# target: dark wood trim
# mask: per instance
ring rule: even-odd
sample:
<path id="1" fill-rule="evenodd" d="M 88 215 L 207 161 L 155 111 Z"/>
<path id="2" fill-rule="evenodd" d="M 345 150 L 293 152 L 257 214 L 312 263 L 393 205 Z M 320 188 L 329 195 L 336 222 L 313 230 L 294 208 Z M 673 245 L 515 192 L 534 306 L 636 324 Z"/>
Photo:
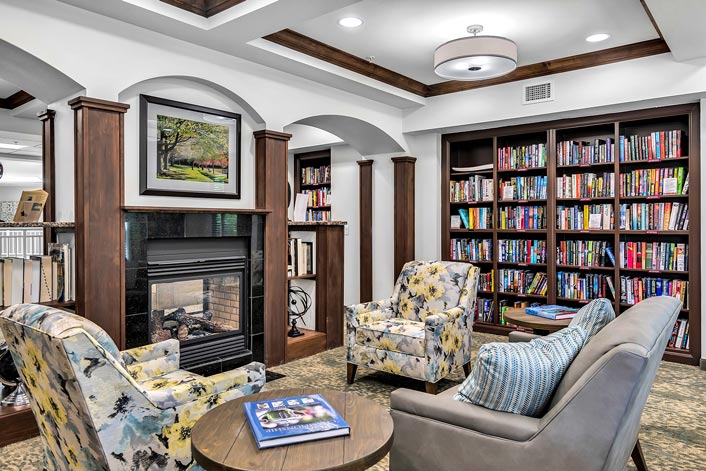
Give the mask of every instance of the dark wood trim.
<path id="1" fill-rule="evenodd" d="M 654 39 L 646 41 L 568 57 L 551 60 L 519 67 L 510 74 L 493 79 L 477 81 L 451 81 L 443 82 L 429 86 L 428 97 L 469 90 L 561 73 L 654 55 L 670 52 L 666 42 L 662 39 Z"/>
<path id="2" fill-rule="evenodd" d="M 373 203 L 373 192 L 372 173 L 373 160 L 361 160 L 356 162 L 359 166 L 359 216 L 360 250 L 360 266 L 359 303 L 368 302 L 373 300 L 373 221 L 372 217 Z"/>
<path id="3" fill-rule="evenodd" d="M 290 29 L 287 29 L 265 36 L 264 39 L 288 48 L 371 78 L 420 96 L 427 96 L 428 85 L 383 67 L 297 32 Z"/>
<path id="4" fill-rule="evenodd" d="M 661 39 L 665 39 L 664 38 L 660 29 L 649 8 L 647 5 L 645 0 L 640 0 L 640 2 L 647 15 L 656 31 Z"/>
<path id="5" fill-rule="evenodd" d="M 215 15 L 228 9 L 245 1 L 246 0 L 159 0 L 165 3 L 181 9 L 207 18 L 211 16 Z"/>
<path id="6" fill-rule="evenodd" d="M 37 114 L 38 118 L 42 123 L 42 158 L 43 188 L 48 194 L 47 200 L 44 207 L 44 221 L 52 222 L 56 219 L 55 161 L 55 135 L 54 126 L 56 111 L 47 108 L 46 110 Z M 44 228 L 44 235 L 45 253 L 48 253 L 48 244 L 54 241 L 54 232 L 52 228 Z"/>
<path id="7" fill-rule="evenodd" d="M 68 102 L 74 111 L 75 153 L 75 220 L 76 268 L 76 305 L 77 313 L 97 323 L 112 337 L 120 348 L 125 348 L 124 327 L 125 274 L 124 267 L 124 232 L 122 207 L 124 203 L 124 114 L 130 105 L 83 97 L 78 97 Z"/>
<path id="8" fill-rule="evenodd" d="M 316 288 L 317 304 L 316 308 L 317 314 L 317 327 L 321 330 L 321 326 L 325 326 L 327 349 L 335 348 L 343 345 L 344 320 L 343 316 L 344 310 L 344 227 L 339 225 L 316 226 L 316 267 L 317 275 Z"/>
<path id="9" fill-rule="evenodd" d="M 264 244 L 265 255 L 264 270 L 265 292 L 265 361 L 268 366 L 274 366 L 283 363 L 286 358 L 287 294 L 288 290 L 287 273 L 287 240 L 288 236 L 287 209 L 288 141 L 292 135 L 273 131 L 261 130 L 253 133 L 256 141 L 256 207 L 261 210 L 270 211 L 266 218 Z"/>
<path id="10" fill-rule="evenodd" d="M 30 405 L 16 407 L 0 406 L 0 447 L 35 437 L 39 435 L 39 430 Z M 0 385 L 0 398 L 9 393 L 9 389 Z"/>
<path id="11" fill-rule="evenodd" d="M 27 103 L 33 100 L 35 98 L 28 93 L 22 90 L 21 90 L 8 97 L 4 98 L 0 98 L 0 108 L 9 109 L 14 109 Z"/>
<path id="12" fill-rule="evenodd" d="M 234 214 L 269 214 L 271 211 L 263 209 L 249 209 L 227 208 L 197 208 L 175 207 L 160 207 L 138 206 L 122 206 L 121 209 L 126 212 L 131 212 L 140 213 L 144 212 L 161 213 L 207 213 L 211 214 L 215 213 Z"/>
<path id="13" fill-rule="evenodd" d="M 394 275 L 396 279 L 405 263 L 414 260 L 415 256 L 415 167 L 416 157 L 391 157 L 394 164 Z"/>

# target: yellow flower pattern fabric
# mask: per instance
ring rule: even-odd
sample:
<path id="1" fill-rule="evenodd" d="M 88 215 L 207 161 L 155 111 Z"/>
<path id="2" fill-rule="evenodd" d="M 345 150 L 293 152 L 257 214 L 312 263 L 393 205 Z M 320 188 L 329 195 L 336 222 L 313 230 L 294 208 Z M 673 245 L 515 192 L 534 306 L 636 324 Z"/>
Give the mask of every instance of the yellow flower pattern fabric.
<path id="1" fill-rule="evenodd" d="M 234 371 L 210 377 L 202 377 L 174 368 L 174 361 L 164 360 L 161 369 L 157 367 L 161 355 L 178 355 L 178 344 L 164 343 L 120 353 L 102 329 L 84 318 L 44 306 L 32 305 L 16 305 L 0 314 L 0 326 L 30 397 L 30 403 L 38 424 L 45 451 L 45 468 L 49 471 L 73 471 L 78 470 L 105 471 L 200 470 L 191 457 L 190 442 L 191 427 L 205 412 L 227 401 L 260 391 L 265 381 L 264 365 L 254 362 Z M 149 369 L 157 375 L 151 378 L 143 377 Z M 142 360 L 152 365 L 147 368 L 138 368 Z"/>
<path id="2" fill-rule="evenodd" d="M 413 261 L 406 264 L 399 275 L 391 298 L 382 301 L 346 306 L 347 337 L 347 361 L 354 364 L 434 383 L 449 374 L 452 369 L 470 362 L 472 324 L 477 292 L 479 269 L 467 263 L 438 261 L 432 262 Z"/>

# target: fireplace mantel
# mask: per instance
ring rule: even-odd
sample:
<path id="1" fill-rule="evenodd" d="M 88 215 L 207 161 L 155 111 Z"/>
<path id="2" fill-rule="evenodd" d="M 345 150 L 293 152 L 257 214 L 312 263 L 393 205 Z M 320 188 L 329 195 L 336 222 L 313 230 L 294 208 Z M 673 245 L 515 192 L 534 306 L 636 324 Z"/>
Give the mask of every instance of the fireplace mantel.
<path id="1" fill-rule="evenodd" d="M 211 214 L 215 213 L 228 214 L 267 214 L 271 212 L 270 210 L 262 209 L 248 209 L 226 208 L 199 208 L 177 207 L 160 207 L 138 206 L 121 206 L 121 209 L 126 212 L 139 213 L 194 213 Z"/>

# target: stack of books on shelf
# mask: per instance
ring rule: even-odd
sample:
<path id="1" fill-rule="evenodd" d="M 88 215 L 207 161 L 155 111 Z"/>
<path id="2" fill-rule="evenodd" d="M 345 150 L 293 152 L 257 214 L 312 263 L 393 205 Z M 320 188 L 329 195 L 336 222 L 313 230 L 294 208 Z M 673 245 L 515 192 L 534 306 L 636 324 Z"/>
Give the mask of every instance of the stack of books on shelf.
<path id="1" fill-rule="evenodd" d="M 526 307 L 524 311 L 528 314 L 552 320 L 571 319 L 576 316 L 578 309 L 557 305 L 544 305 L 540 306 Z"/>
<path id="2" fill-rule="evenodd" d="M 620 242 L 619 249 L 619 260 L 621 268 L 633 269 L 677 271 L 688 271 L 688 245 L 684 243 L 662 242 Z"/>
<path id="3" fill-rule="evenodd" d="M 643 203 L 621 204 L 619 210 L 620 230 L 688 230 L 689 221 L 688 204 L 676 202 L 669 202 L 665 203 Z"/>
<path id="4" fill-rule="evenodd" d="M 461 208 L 458 211 L 460 217 L 456 220 L 454 216 L 451 217 L 451 228 L 461 228 L 461 223 L 463 224 L 463 228 L 470 229 L 492 229 L 492 208 L 486 207 L 480 207 L 476 208 Z"/>
<path id="5" fill-rule="evenodd" d="M 564 141 L 557 143 L 557 165 L 563 166 L 572 165 L 587 165 L 599 163 L 609 163 L 614 162 L 614 143 L 612 137 L 604 139 L 596 139 L 592 141 Z"/>
<path id="6" fill-rule="evenodd" d="M 291 277 L 314 274 L 313 267 L 313 259 L 314 255 L 313 242 L 303 240 L 299 238 L 288 238 L 288 276 Z"/>
<path id="7" fill-rule="evenodd" d="M 557 206 L 557 229 L 564 230 L 612 230 L 614 227 L 614 216 L 613 205 L 609 204 L 594 204 L 590 205 Z"/>
<path id="8" fill-rule="evenodd" d="M 607 241 L 561 240 L 557 246 L 557 264 L 562 265 L 572 265 L 582 267 L 599 267 L 614 266 L 614 256 L 611 246 Z M 607 265 L 609 261 L 611 265 Z"/>
<path id="9" fill-rule="evenodd" d="M 689 338 L 689 323 L 688 319 L 678 319 L 675 323 L 668 345 L 669 348 L 683 349 L 688 350 L 690 345 Z"/>
<path id="10" fill-rule="evenodd" d="M 640 169 L 620 174 L 620 194 L 624 197 L 654 196 L 677 195 L 687 194 L 688 186 L 684 184 L 688 179 L 688 175 L 686 169 L 682 167 L 676 168 L 668 168 Z"/>
<path id="11" fill-rule="evenodd" d="M 498 269 L 499 291 L 507 293 L 538 295 L 545 296 L 547 291 L 547 278 L 546 273 L 536 273 L 528 270 L 508 269 Z"/>
<path id="12" fill-rule="evenodd" d="M 650 297 L 657 296 L 671 296 L 680 300 L 683 305 L 683 309 L 688 309 L 688 281 L 672 279 L 646 277 L 642 278 L 636 277 L 621 276 L 620 280 L 621 298 L 621 303 L 632 305 Z"/>
<path id="13" fill-rule="evenodd" d="M 547 264 L 547 244 L 545 240 L 500 239 L 498 242 L 498 262 L 506 262 L 532 264 Z"/>
<path id="14" fill-rule="evenodd" d="M 493 321 L 494 308 L 492 299 L 478 298 L 476 304 L 474 314 L 474 322 L 485 322 L 492 323 Z"/>
<path id="15" fill-rule="evenodd" d="M 557 198 L 572 199 L 610 197 L 614 197 L 614 173 L 610 172 L 600 173 L 602 174 L 590 173 L 564 175 L 557 177 Z"/>
<path id="16" fill-rule="evenodd" d="M 34 303 L 67 302 L 75 300 L 75 290 L 73 285 L 75 277 L 71 254 L 72 249 L 69 244 L 57 244 L 51 243 L 49 247 L 49 255 L 43 256 L 33 256 L 29 258 L 6 258 L 0 259 L 0 305 L 7 306 L 23 303 Z"/>
<path id="17" fill-rule="evenodd" d="M 585 273 L 576 273 L 559 271 L 557 274 L 557 297 L 562 298 L 569 298 L 583 301 L 598 298 L 608 298 L 608 291 L 615 298 L 615 288 L 613 283 L 612 276 L 608 275 Z"/>
<path id="18" fill-rule="evenodd" d="M 310 208 L 314 208 L 324 206 L 328 206 L 331 204 L 330 200 L 331 196 L 331 192 L 330 188 L 325 187 L 320 189 L 310 190 L 306 190 L 302 191 L 308 196 L 308 202 L 307 206 Z"/>
<path id="19" fill-rule="evenodd" d="M 627 136 L 623 135 L 619 136 L 619 147 L 620 161 L 664 160 L 665 159 L 682 157 L 682 130 L 673 130 L 667 131 L 652 132 L 644 136 L 634 135 Z"/>
<path id="20" fill-rule="evenodd" d="M 499 184 L 500 191 L 499 193 L 501 200 L 518 200 L 547 199 L 547 176 L 520 176 L 506 180 L 501 180 Z"/>
<path id="21" fill-rule="evenodd" d="M 498 170 L 504 170 L 521 169 L 546 167 L 547 158 L 546 147 L 544 143 L 542 143 L 525 146 L 507 147 L 501 147 L 497 149 L 498 157 Z"/>
<path id="22" fill-rule="evenodd" d="M 451 260 L 476 261 L 484 261 L 488 262 L 492 261 L 492 239 L 451 239 L 450 256 Z"/>
<path id="23" fill-rule="evenodd" d="M 535 230 L 546 229 L 546 206 L 504 206 L 499 208 L 499 225 L 500 229 Z"/>
<path id="24" fill-rule="evenodd" d="M 494 288 L 494 271 L 491 269 L 489 273 L 480 273 L 479 278 L 479 282 L 478 291 L 487 292 L 492 292 Z"/>
<path id="25" fill-rule="evenodd" d="M 332 211 L 328 210 L 308 209 L 306 215 L 306 221 L 319 222 L 325 222 L 331 220 L 331 212 Z"/>
<path id="26" fill-rule="evenodd" d="M 494 179 L 477 175 L 471 176 L 468 180 L 462 181 L 450 181 L 450 202 L 454 203 L 463 202 L 480 202 L 485 201 L 492 202 L 494 197 L 493 193 Z"/>
<path id="27" fill-rule="evenodd" d="M 301 183 L 304 185 L 329 184 L 331 175 L 331 169 L 330 165 L 326 165 L 318 167 L 310 167 L 302 168 L 301 173 Z"/>

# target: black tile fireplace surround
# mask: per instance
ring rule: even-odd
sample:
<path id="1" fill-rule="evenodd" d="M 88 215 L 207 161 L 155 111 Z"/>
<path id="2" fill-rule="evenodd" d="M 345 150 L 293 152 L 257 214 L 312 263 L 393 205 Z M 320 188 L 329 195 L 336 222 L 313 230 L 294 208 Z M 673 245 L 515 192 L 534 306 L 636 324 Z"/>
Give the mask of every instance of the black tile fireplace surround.
<path id="1" fill-rule="evenodd" d="M 203 267 L 206 277 L 236 275 L 243 281 L 238 284 L 240 317 L 227 329 L 217 329 L 215 335 L 207 335 L 198 329 L 194 339 L 184 331 L 181 343 L 182 367 L 201 374 L 213 374 L 231 369 L 253 360 L 264 362 L 264 214 L 169 212 L 125 212 L 125 273 L 126 297 L 125 336 L 127 349 L 152 343 L 155 329 L 155 318 L 150 307 L 151 285 L 163 281 L 173 281 L 174 273 L 182 273 L 168 268 L 170 262 L 175 267 L 185 267 L 186 279 L 199 278 L 199 268 Z M 229 266 L 220 270 L 218 265 Z M 168 318 L 173 319 L 178 312 Z"/>

